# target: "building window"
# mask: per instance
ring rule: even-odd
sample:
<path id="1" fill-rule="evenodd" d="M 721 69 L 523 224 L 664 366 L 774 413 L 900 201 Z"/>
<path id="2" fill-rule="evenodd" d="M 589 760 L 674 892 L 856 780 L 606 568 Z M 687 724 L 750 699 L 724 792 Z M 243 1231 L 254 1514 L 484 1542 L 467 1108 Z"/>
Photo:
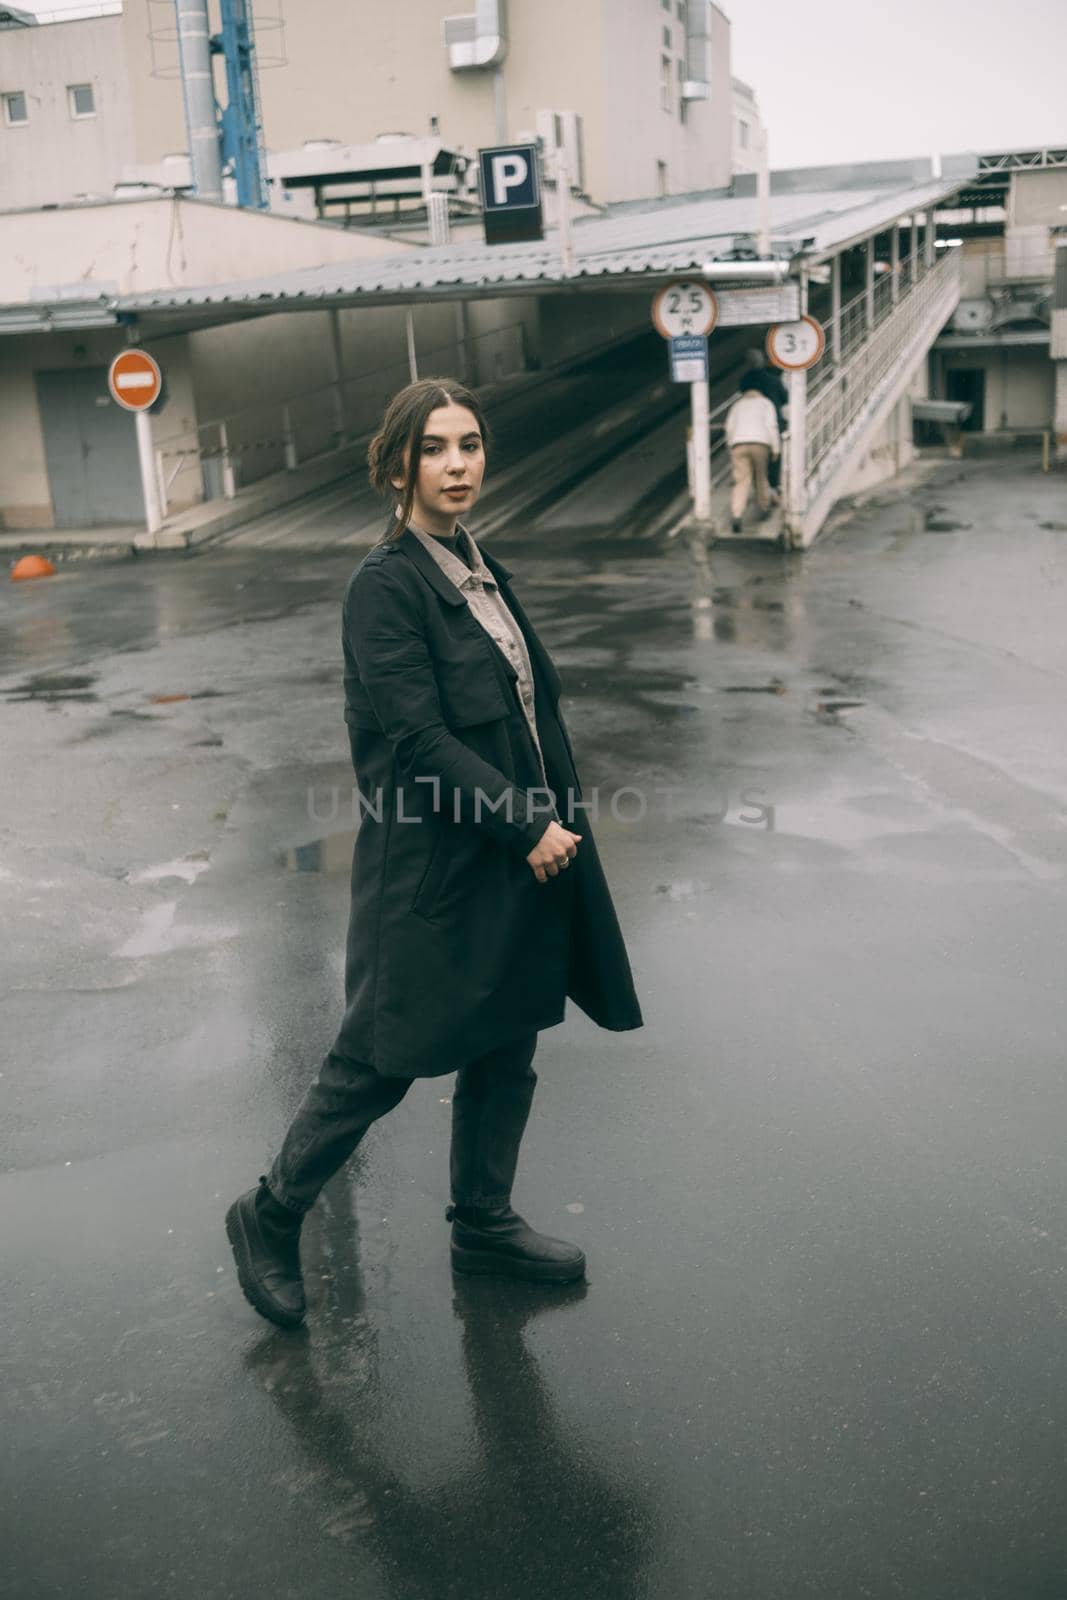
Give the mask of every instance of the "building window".
<path id="1" fill-rule="evenodd" d="M 678 21 L 685 24 L 686 20 L 686 5 L 685 0 L 677 0 L 677 6 L 676 8 Z"/>
<path id="2" fill-rule="evenodd" d="M 672 47 L 672 37 L 670 27 L 664 26 L 662 30 L 662 40 L 663 48 L 669 51 Z"/>
<path id="3" fill-rule="evenodd" d="M 3 109 L 5 126 L 12 127 L 24 125 L 28 122 L 28 112 L 26 96 L 23 91 L 14 91 L 3 94 Z"/>
<path id="4" fill-rule="evenodd" d="M 750 126 L 744 119 L 740 119 L 738 123 L 738 140 L 740 148 L 746 150 L 749 148 L 750 140 Z"/>
<path id="5" fill-rule="evenodd" d="M 68 85 L 68 96 L 70 115 L 73 119 L 82 119 L 91 118 L 96 115 L 94 92 L 91 84 Z"/>
<path id="6" fill-rule="evenodd" d="M 671 9 L 671 0 L 661 0 L 661 9 L 669 13 Z"/>
<path id="7" fill-rule="evenodd" d="M 666 197 L 669 193 L 669 186 L 667 162 L 658 159 L 656 163 L 657 175 L 657 192 L 660 198 Z"/>
<path id="8" fill-rule="evenodd" d="M 664 110 L 670 111 L 672 106 L 671 61 L 670 56 L 662 55 L 661 60 L 660 86 L 661 90 L 661 105 Z"/>

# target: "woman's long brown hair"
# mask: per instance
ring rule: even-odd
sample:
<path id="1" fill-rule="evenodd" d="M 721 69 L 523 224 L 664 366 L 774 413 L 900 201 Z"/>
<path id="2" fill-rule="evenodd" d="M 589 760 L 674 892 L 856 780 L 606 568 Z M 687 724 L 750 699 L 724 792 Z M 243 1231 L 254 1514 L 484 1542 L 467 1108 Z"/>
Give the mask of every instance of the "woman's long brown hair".
<path id="1" fill-rule="evenodd" d="M 378 543 L 382 544 L 399 537 L 407 526 L 412 510 L 421 454 L 421 446 L 427 420 L 433 410 L 451 403 L 465 407 L 473 413 L 480 430 L 484 449 L 488 451 L 489 431 L 480 402 L 470 389 L 453 379 L 430 377 L 408 384 L 395 395 L 387 407 L 381 426 L 368 446 L 368 475 L 372 486 L 382 495 L 398 495 L 390 480 L 401 475 L 404 480 L 399 515 L 394 514 L 394 524 Z M 405 450 L 409 453 L 405 465 Z"/>

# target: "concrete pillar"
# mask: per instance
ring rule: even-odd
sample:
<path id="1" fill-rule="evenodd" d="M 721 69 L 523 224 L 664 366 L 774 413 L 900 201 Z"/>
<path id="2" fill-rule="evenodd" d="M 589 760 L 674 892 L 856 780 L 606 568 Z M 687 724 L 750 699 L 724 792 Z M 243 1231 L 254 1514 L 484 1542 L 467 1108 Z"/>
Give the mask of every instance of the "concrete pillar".
<path id="1" fill-rule="evenodd" d="M 935 257 L 935 214 L 933 210 L 928 210 L 925 215 L 925 235 L 924 266 L 927 271 L 934 265 Z"/>
<path id="2" fill-rule="evenodd" d="M 917 214 L 911 214 L 909 219 L 911 239 L 910 259 L 911 263 L 911 282 L 913 287 L 919 275 L 919 251 L 918 218 Z"/>
<path id="3" fill-rule="evenodd" d="M 1067 360 L 1061 359 L 1054 362 L 1055 374 L 1054 407 L 1054 457 L 1058 462 L 1067 461 Z"/>
<path id="4" fill-rule="evenodd" d="M 891 231 L 891 301 L 895 305 L 899 299 L 900 291 L 900 225 L 899 220 L 893 223 Z"/>
<path id="5" fill-rule="evenodd" d="M 875 241 L 872 235 L 864 243 L 865 287 L 865 323 L 868 337 L 873 330 L 875 317 L 874 290 Z"/>
<path id="6" fill-rule="evenodd" d="M 831 359 L 835 366 L 840 364 L 841 358 L 841 256 L 839 252 L 833 256 L 831 262 Z"/>
<path id="7" fill-rule="evenodd" d="M 330 334 L 334 373 L 334 391 L 333 395 L 334 427 L 337 443 L 342 442 L 347 432 L 345 390 L 344 392 L 344 367 L 343 344 L 339 310 L 335 306 L 329 311 Z"/>
<path id="8" fill-rule="evenodd" d="M 471 375 L 470 353 L 468 346 L 469 331 L 467 302 L 459 299 L 455 304 L 455 322 L 457 349 L 457 372 L 461 382 L 469 383 Z"/>

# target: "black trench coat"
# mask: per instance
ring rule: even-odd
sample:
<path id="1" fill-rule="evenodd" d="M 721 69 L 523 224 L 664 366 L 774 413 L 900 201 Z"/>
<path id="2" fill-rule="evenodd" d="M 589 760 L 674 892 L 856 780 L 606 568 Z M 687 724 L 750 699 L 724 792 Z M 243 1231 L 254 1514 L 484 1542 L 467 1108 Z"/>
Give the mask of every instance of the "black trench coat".
<path id="1" fill-rule="evenodd" d="M 349 579 L 343 602 L 346 719 L 362 817 L 353 852 L 343 1022 L 334 1048 L 391 1076 L 439 1076 L 502 1044 L 563 1021 L 568 995 L 597 1025 L 618 1032 L 643 1026 L 627 954 L 587 815 L 577 807 L 568 821 L 568 788 L 582 798 L 569 737 L 558 707 L 561 684 L 557 671 L 511 588 L 509 569 L 483 549 L 483 557 L 524 634 L 534 675 L 537 728 L 554 805 L 543 790 L 536 752 L 517 694 L 515 668 L 473 615 L 463 595 L 409 529 L 398 540 L 373 548 Z M 553 817 L 583 836 L 571 864 L 540 884 L 525 859 Z"/>

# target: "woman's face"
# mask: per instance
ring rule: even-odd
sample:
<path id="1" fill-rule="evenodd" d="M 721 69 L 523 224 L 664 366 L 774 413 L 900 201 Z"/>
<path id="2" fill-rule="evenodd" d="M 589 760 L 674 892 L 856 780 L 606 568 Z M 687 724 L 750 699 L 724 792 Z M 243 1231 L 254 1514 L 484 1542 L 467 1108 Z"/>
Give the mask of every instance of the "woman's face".
<path id="1" fill-rule="evenodd" d="M 456 521 L 477 501 L 485 468 L 484 446 L 477 420 L 469 409 L 455 402 L 429 412 L 422 437 L 412 511 L 414 520 L 430 532 L 451 533 Z M 395 479 L 392 486 L 403 491 L 403 480 Z M 405 466 L 409 464 L 409 454 L 405 453 Z"/>

